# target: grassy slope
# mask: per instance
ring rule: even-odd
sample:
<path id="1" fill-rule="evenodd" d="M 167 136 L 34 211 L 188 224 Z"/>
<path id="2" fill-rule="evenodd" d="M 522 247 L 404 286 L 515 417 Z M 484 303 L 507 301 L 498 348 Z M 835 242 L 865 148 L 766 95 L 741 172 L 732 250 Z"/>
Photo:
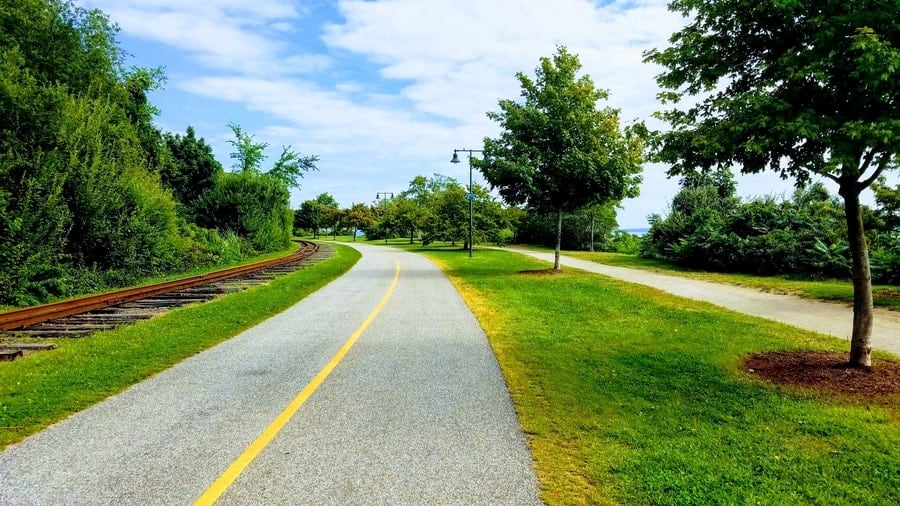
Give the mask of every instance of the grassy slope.
<path id="1" fill-rule="evenodd" d="M 180 308 L 144 322 L 80 339 L 57 339 L 59 348 L 51 352 L 38 353 L 12 362 L 0 363 L 0 449 L 130 386 L 191 356 L 217 344 L 285 309 L 345 272 L 359 259 L 359 253 L 350 248 L 338 245 L 332 258 L 275 280 L 270 284 L 253 288 L 204 304 Z"/>
<path id="2" fill-rule="evenodd" d="M 533 452 L 545 502 L 549 504 L 617 503 L 658 504 L 758 503 L 896 504 L 900 499 L 900 399 L 871 402 L 786 390 L 753 379 L 740 365 L 742 355 L 765 350 L 807 348 L 844 350 L 845 343 L 797 329 L 715 308 L 711 305 L 668 296 L 656 290 L 575 271 L 553 276 L 521 274 L 521 270 L 545 268 L 546 264 L 517 255 L 495 251 L 478 251 L 475 259 L 467 259 L 464 252 L 431 250 L 428 254 L 446 269 L 483 325 L 496 352 Z"/>

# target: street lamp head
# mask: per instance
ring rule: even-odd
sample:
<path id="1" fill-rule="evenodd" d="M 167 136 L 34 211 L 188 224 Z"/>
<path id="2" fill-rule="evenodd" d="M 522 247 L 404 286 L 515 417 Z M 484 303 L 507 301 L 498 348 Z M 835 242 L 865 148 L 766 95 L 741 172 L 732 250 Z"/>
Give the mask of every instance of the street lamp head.
<path id="1" fill-rule="evenodd" d="M 460 161 L 456 150 L 455 149 L 452 158 L 450 162 L 453 163 L 460 163 Z"/>

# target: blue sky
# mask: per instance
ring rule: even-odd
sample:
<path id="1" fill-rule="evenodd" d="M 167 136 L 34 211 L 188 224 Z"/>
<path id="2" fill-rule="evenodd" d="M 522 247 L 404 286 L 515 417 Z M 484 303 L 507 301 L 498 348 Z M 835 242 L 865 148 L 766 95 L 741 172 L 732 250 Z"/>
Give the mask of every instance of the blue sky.
<path id="1" fill-rule="evenodd" d="M 520 89 L 514 73 L 521 71 L 532 76 L 541 56 L 551 56 L 559 44 L 580 56 L 584 69 L 598 87 L 611 91 L 606 105 L 620 109 L 622 121 L 647 120 L 657 107 L 654 76 L 660 69 L 641 62 L 643 50 L 665 46 L 667 38 L 684 23 L 679 15 L 668 12 L 662 0 L 591 1 L 583 0 L 301 0 L 80 0 L 79 6 L 102 9 L 120 28 L 119 40 L 133 66 L 164 67 L 168 82 L 150 98 L 160 110 L 156 125 L 165 130 L 182 134 L 189 124 L 212 145 L 217 157 L 226 168 L 231 166 L 228 122 L 237 123 L 258 141 L 270 143 L 266 170 L 287 144 L 303 155 L 318 154 L 320 171 L 308 174 L 292 196 L 292 207 L 327 191 L 343 206 L 375 200 L 376 192 L 402 192 L 415 175 L 439 173 L 468 181 L 467 165 L 449 163 L 454 148 L 480 149 L 483 137 L 498 135 L 497 125 L 484 114 L 497 109 L 497 100 L 518 97 Z M 648 213 L 662 213 L 677 190 L 677 182 L 666 178 L 664 166 L 647 164 L 640 197 L 624 201 L 618 219 L 621 228 L 645 228 Z M 792 186 L 771 173 L 738 178 L 741 195 L 790 194 Z"/>

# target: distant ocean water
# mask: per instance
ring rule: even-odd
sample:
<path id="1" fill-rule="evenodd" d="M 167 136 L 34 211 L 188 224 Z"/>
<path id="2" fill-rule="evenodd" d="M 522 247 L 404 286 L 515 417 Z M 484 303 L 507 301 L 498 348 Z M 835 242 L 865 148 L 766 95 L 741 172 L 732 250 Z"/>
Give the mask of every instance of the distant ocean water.
<path id="1" fill-rule="evenodd" d="M 623 230 L 630 233 L 638 236 L 642 236 L 646 234 L 649 230 L 649 228 L 630 228 L 628 229 L 621 229 Z"/>

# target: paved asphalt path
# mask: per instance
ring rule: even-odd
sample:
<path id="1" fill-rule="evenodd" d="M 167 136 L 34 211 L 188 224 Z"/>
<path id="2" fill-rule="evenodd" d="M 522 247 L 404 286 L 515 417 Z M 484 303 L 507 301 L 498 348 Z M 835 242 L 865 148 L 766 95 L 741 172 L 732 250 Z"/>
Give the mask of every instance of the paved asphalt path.
<path id="1" fill-rule="evenodd" d="M 561 255 L 561 264 L 627 281 L 650 286 L 682 297 L 709 302 L 735 311 L 780 322 L 832 336 L 849 341 L 852 328 L 852 308 L 849 304 L 816 301 L 795 296 L 768 293 L 750 288 L 708 282 L 663 274 L 644 270 L 610 266 Z M 876 307 L 872 337 L 873 347 L 900 355 L 900 313 Z M 554 254 L 513 248 L 503 248 L 553 263 Z"/>
<path id="2" fill-rule="evenodd" d="M 306 386 L 377 307 L 394 280 L 395 264 L 399 261 L 399 281 L 387 303 L 324 382 L 220 497 L 219 504 L 538 504 L 538 489 L 527 447 L 494 356 L 480 327 L 446 277 L 424 257 L 392 249 L 357 245 L 364 257 L 346 274 L 283 313 L 214 348 L 193 357 L 0 453 L 0 504 L 192 504 Z"/>

